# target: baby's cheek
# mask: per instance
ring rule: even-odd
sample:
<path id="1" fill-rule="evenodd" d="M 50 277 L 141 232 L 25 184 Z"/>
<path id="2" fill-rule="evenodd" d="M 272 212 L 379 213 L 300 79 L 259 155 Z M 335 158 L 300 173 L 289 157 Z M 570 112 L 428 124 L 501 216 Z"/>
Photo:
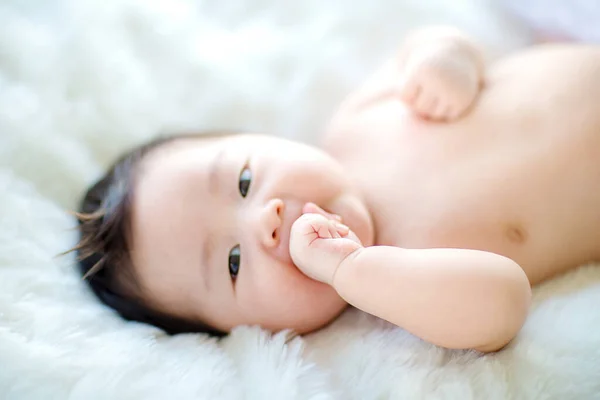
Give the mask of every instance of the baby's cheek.
<path id="1" fill-rule="evenodd" d="M 277 262 L 266 255 L 255 254 L 250 263 L 246 264 L 248 269 L 246 276 L 240 275 L 240 280 L 236 289 L 235 300 L 243 315 L 245 324 L 254 325 L 258 324 L 267 329 L 275 331 L 288 328 L 301 332 L 307 332 L 317 328 L 328 322 L 337 315 L 346 305 L 334 289 L 327 285 L 310 279 L 300 272 L 297 267 L 290 263 Z"/>
<path id="2" fill-rule="evenodd" d="M 252 286 L 246 295 L 246 309 L 257 316 L 274 316 L 287 313 L 289 308 L 293 307 L 293 303 L 302 289 L 302 274 L 292 265 L 286 265 L 271 261 L 266 261 L 258 268 L 254 271 Z"/>
<path id="3" fill-rule="evenodd" d="M 255 310 L 260 314 L 260 319 L 269 325 L 278 325 L 282 328 L 298 328 L 298 325 L 312 319 L 322 310 L 327 308 L 332 297 L 335 303 L 337 296 L 329 286 L 308 278 L 296 269 L 293 273 L 274 273 L 266 277 L 260 284 L 254 303 Z M 273 268 L 297 268 L 291 265 L 277 265 Z"/>

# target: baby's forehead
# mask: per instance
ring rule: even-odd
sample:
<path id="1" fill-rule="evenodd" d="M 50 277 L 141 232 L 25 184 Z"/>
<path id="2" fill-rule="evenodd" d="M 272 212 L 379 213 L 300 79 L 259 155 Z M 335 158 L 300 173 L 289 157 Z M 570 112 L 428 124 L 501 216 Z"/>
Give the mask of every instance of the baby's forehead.
<path id="1" fill-rule="evenodd" d="M 267 135 L 255 133 L 239 133 L 229 133 L 204 135 L 182 136 L 166 142 L 148 152 L 141 161 L 139 170 L 142 171 L 154 166 L 176 161 L 178 158 L 190 153 L 201 152 L 203 157 L 208 157 L 219 152 L 222 148 L 220 145 L 226 146 L 232 149 L 244 149 L 253 148 L 274 139 Z"/>
<path id="2" fill-rule="evenodd" d="M 143 164 L 152 164 L 156 162 L 164 161 L 164 160 L 180 153 L 189 151 L 193 149 L 205 148 L 224 138 L 204 137 L 199 136 L 197 137 L 186 137 L 176 138 L 163 143 L 150 151 L 144 157 L 142 161 Z"/>
<path id="3" fill-rule="evenodd" d="M 182 168 L 185 160 L 193 159 L 196 152 L 198 161 L 202 161 L 199 157 L 208 158 L 217 151 L 216 146 L 212 146 L 219 140 L 211 138 L 179 138 L 174 140 L 164 143 L 145 154 L 136 167 L 136 177 L 134 181 L 139 182 L 146 179 L 150 176 L 166 172 L 166 170 L 176 170 Z"/>

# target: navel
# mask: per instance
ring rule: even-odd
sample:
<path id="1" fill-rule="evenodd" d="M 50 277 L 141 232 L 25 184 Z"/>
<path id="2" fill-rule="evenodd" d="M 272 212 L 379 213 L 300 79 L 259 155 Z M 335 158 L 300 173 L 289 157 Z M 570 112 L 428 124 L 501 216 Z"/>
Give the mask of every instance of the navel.
<path id="1" fill-rule="evenodd" d="M 505 233 L 510 242 L 517 244 L 523 244 L 527 239 L 527 235 L 524 229 L 520 225 L 512 224 L 507 226 Z"/>

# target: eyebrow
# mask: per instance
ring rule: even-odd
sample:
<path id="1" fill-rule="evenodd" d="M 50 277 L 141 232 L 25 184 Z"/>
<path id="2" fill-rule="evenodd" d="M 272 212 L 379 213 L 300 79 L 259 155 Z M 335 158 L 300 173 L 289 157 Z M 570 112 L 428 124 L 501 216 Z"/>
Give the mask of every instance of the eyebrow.
<path id="1" fill-rule="evenodd" d="M 218 193 L 219 185 L 220 168 L 222 165 L 222 161 L 224 157 L 225 153 L 225 148 L 221 148 L 211 162 L 209 166 L 208 179 L 208 189 L 209 193 L 214 194 Z"/>

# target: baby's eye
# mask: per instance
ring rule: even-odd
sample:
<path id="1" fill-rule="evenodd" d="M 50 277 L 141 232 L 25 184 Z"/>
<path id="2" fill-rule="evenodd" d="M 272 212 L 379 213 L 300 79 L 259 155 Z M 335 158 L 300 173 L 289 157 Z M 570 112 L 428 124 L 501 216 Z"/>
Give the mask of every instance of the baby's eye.
<path id="1" fill-rule="evenodd" d="M 240 264 L 240 246 L 236 244 L 230 251 L 228 259 L 229 271 L 231 277 L 234 281 L 237 276 L 239 272 Z"/>
<path id="2" fill-rule="evenodd" d="M 241 172 L 239 178 L 239 190 L 242 197 L 246 197 L 247 194 L 250 188 L 251 181 L 252 177 L 252 173 L 248 167 L 244 167 Z"/>

